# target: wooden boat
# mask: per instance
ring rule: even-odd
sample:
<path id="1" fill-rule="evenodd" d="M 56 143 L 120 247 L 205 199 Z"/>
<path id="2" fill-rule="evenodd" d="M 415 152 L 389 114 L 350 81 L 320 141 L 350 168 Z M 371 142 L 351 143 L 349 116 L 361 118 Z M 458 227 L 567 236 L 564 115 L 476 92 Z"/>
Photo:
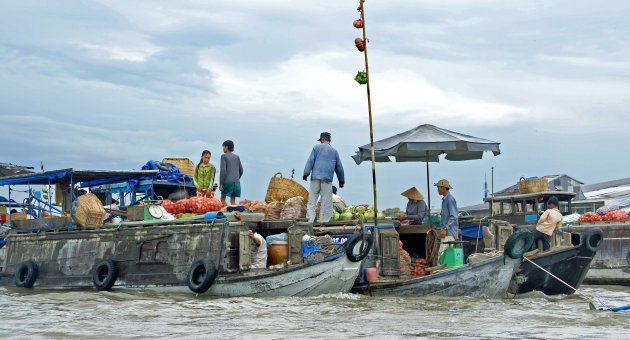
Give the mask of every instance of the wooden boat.
<path id="1" fill-rule="evenodd" d="M 520 262 L 520 257 L 511 258 L 504 255 L 502 251 L 494 251 L 469 257 L 469 262 L 461 266 L 432 271 L 430 275 L 422 276 L 405 275 L 400 271 L 399 250 L 399 241 L 402 240 L 404 249 L 411 253 L 425 253 L 425 240 L 431 227 L 427 225 L 407 226 L 402 226 L 397 221 L 386 220 L 379 221 L 375 236 L 375 245 L 370 256 L 365 262 L 364 267 L 375 267 L 379 275 L 377 281 L 369 282 L 364 275 L 360 276 L 352 291 L 375 296 L 387 295 L 400 296 L 424 296 L 428 295 L 445 296 L 471 296 L 493 298 L 501 298 L 505 296 L 516 265 Z M 348 225 L 337 226 L 330 224 L 314 227 L 316 233 L 330 233 L 334 235 L 342 235 L 353 228 Z M 366 229 L 374 229 L 369 224 Z"/>
<path id="2" fill-rule="evenodd" d="M 542 243 L 532 239 L 536 253 L 527 257 L 544 269 L 542 270 L 528 261 L 524 260 L 518 268 L 510 286 L 510 293 L 523 293 L 535 290 L 540 291 L 548 295 L 561 294 L 571 294 L 576 292 L 559 281 L 562 280 L 576 289 L 581 285 L 589 270 L 590 263 L 605 242 L 601 230 L 595 228 L 589 232 L 583 233 L 557 232 L 551 239 L 551 250 L 543 251 Z M 501 243 L 503 239 L 516 232 L 520 232 L 524 235 L 534 230 L 538 220 L 539 214 L 547 209 L 547 200 L 553 196 L 558 197 L 560 210 L 563 215 L 569 214 L 571 210 L 571 200 L 575 197 L 575 193 L 565 192 L 539 192 L 536 193 L 485 198 L 490 205 L 491 217 L 489 222 L 484 228 L 484 242 L 487 247 Z"/>
<path id="3" fill-rule="evenodd" d="M 592 260 L 601 246 L 603 238 L 601 230 L 597 229 L 592 229 L 582 234 L 577 234 L 580 239 L 578 246 L 566 245 L 556 246 L 547 251 L 528 256 L 528 260 L 523 261 L 517 269 L 510 285 L 510 293 L 516 294 L 534 291 L 540 291 L 547 295 L 565 294 L 570 295 L 583 283 Z M 552 277 L 550 273 L 557 277 Z"/>
<path id="4" fill-rule="evenodd" d="M 349 292 L 358 276 L 362 259 L 353 255 L 350 245 L 359 243 L 358 236 L 345 247 L 337 247 L 314 261 L 304 261 L 302 254 L 302 235 L 311 234 L 312 224 L 293 221 L 283 221 L 274 225 L 276 232 L 287 231 L 289 235 L 289 261 L 266 269 L 250 270 L 252 240 L 247 235 L 249 222 L 228 223 L 225 219 L 198 217 L 169 221 L 156 220 L 120 223 L 113 225 L 78 227 L 71 223 L 53 228 L 43 226 L 7 230 L 5 238 L 4 259 L 0 266 L 0 284 L 12 284 L 26 288 L 65 289 L 148 289 L 189 292 L 220 296 L 305 296 Z M 42 181 L 49 183 L 60 180 L 74 172 L 65 170 L 63 174 L 46 177 L 39 174 L 11 180 L 12 185 Z M 73 173 L 78 177 L 86 175 Z"/>
<path id="5" fill-rule="evenodd" d="M 482 261 L 469 263 L 462 266 L 444 270 L 434 274 L 420 277 L 398 277 L 393 279 L 383 278 L 373 283 L 365 282 L 355 285 L 353 291 L 374 296 L 444 296 L 448 297 L 465 296 L 491 298 L 505 298 L 515 267 L 520 261 L 519 259 L 511 259 L 500 254 L 489 255 Z"/>

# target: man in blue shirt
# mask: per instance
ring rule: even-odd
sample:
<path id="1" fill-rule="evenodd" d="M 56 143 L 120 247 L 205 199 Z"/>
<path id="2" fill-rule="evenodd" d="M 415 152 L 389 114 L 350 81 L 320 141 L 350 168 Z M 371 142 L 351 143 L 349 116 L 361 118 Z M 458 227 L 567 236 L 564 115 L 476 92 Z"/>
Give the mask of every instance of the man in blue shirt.
<path id="1" fill-rule="evenodd" d="M 303 178 L 306 182 L 311 174 L 311 180 L 307 210 L 307 217 L 311 223 L 315 220 L 317 203 L 319 198 L 321 203 L 318 222 L 328 222 L 332 215 L 333 210 L 332 193 L 332 183 L 334 174 L 336 173 L 340 188 L 343 188 L 345 181 L 343 167 L 338 152 L 330 144 L 331 138 L 331 134 L 327 132 L 321 132 L 319 140 L 320 144 L 314 147 L 308 159 L 304 171 Z"/>
<path id="2" fill-rule="evenodd" d="M 456 201 L 450 192 L 451 186 L 448 180 L 442 179 L 434 184 L 437 188 L 439 194 L 444 197 L 442 198 L 441 219 L 441 226 L 440 237 L 444 238 L 448 237 L 450 240 L 451 236 L 454 240 L 458 238 L 459 229 L 458 224 L 458 210 Z"/>

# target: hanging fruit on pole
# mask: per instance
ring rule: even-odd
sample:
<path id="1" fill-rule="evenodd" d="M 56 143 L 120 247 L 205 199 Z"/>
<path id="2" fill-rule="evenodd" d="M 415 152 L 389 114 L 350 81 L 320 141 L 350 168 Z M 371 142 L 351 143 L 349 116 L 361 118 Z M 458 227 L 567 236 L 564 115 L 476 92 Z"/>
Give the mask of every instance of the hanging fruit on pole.
<path id="1" fill-rule="evenodd" d="M 358 18 L 360 19 L 358 19 L 353 22 L 353 26 L 358 29 L 364 28 L 363 27 L 363 23 L 362 19 Z"/>
<path id="2" fill-rule="evenodd" d="M 355 45 L 360 52 L 366 51 L 365 50 L 365 42 L 364 40 L 360 38 L 356 38 L 355 41 Z"/>

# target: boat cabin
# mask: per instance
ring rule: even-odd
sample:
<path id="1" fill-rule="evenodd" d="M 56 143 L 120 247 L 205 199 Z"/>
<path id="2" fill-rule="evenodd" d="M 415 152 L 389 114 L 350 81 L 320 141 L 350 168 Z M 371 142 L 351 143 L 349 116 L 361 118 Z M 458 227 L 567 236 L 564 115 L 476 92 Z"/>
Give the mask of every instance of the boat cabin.
<path id="1" fill-rule="evenodd" d="M 539 217 L 547 208 L 547 202 L 551 196 L 557 197 L 559 201 L 559 209 L 563 215 L 571 214 L 571 201 L 577 194 L 570 192 L 554 192 L 548 191 L 544 192 L 494 197 L 489 197 L 484 199 L 489 205 L 491 219 L 503 220 L 515 225 L 520 226 L 535 225 Z"/>

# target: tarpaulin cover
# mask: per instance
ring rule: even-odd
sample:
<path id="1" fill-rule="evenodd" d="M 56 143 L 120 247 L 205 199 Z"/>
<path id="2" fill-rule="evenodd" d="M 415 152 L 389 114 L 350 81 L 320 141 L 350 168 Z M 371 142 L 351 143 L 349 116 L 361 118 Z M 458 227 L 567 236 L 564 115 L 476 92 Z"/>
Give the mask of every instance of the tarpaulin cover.
<path id="1" fill-rule="evenodd" d="M 475 225 L 468 225 L 460 228 L 461 233 L 463 237 L 474 238 L 479 239 L 483 239 L 483 226 Z"/>
<path id="2" fill-rule="evenodd" d="M 181 173 L 177 166 L 170 163 L 163 163 L 152 160 L 150 160 L 140 169 L 145 170 L 160 170 L 156 178 L 156 179 L 168 181 L 178 182 L 183 183 L 192 182 L 192 179 L 184 173 Z"/>
<path id="3" fill-rule="evenodd" d="M 9 185 L 34 185 L 39 184 L 43 185 L 50 184 L 55 184 L 65 182 L 70 183 L 70 179 L 74 183 L 79 183 L 83 187 L 103 184 L 123 182 L 136 178 L 151 178 L 158 173 L 155 171 L 141 171 L 133 170 L 129 171 L 123 170 L 77 170 L 71 168 L 67 169 L 48 171 L 39 173 L 25 174 L 12 176 L 0 177 L 0 186 Z"/>

